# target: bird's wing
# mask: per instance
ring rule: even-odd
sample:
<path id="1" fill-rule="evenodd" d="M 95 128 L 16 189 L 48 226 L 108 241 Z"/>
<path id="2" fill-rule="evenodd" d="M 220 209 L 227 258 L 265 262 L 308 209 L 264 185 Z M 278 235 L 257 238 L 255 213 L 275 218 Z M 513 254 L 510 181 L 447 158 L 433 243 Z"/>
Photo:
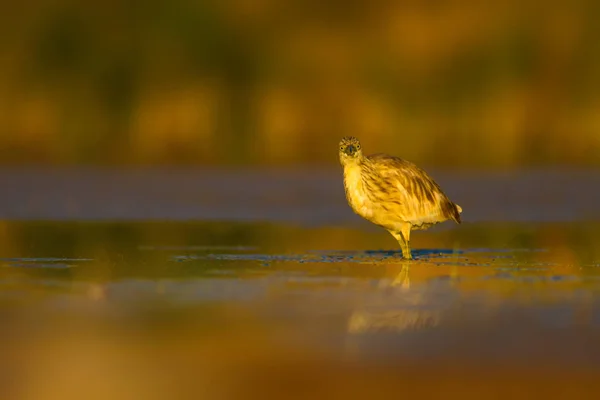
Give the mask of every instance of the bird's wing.
<path id="1" fill-rule="evenodd" d="M 374 173 L 373 178 L 380 182 L 380 188 L 388 188 L 388 198 L 390 202 L 400 205 L 406 220 L 427 223 L 433 222 L 442 217 L 460 220 L 456 206 L 449 200 L 440 187 L 425 171 L 408 161 L 395 157 L 382 154 L 376 154 L 368 157 Z"/>

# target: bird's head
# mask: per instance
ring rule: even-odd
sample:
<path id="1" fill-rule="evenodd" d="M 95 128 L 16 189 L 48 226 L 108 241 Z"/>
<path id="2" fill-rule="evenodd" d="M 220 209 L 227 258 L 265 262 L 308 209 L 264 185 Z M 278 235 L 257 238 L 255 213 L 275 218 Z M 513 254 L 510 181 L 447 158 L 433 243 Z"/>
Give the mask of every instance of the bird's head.
<path id="1" fill-rule="evenodd" d="M 362 152 L 360 143 L 358 139 L 354 137 L 349 136 L 344 138 L 340 141 L 339 148 L 339 156 L 341 164 L 344 165 L 350 162 L 357 161 L 362 157 Z"/>

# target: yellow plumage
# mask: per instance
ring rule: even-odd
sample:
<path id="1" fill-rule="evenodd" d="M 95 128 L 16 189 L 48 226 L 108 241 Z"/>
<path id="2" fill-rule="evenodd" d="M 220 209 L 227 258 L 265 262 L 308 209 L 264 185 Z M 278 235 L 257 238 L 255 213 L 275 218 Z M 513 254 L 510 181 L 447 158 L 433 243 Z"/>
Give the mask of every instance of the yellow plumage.
<path id="1" fill-rule="evenodd" d="M 449 219 L 460 224 L 462 208 L 449 200 L 437 183 L 422 170 L 411 162 L 395 157 L 382 154 L 364 156 L 359 141 L 353 137 L 344 137 L 340 143 L 339 158 L 344 170 L 344 184 L 347 200 L 354 212 L 367 220 L 388 230 L 400 243 L 404 258 L 411 258 L 409 242 L 411 229 L 426 229 L 431 226 Z"/>

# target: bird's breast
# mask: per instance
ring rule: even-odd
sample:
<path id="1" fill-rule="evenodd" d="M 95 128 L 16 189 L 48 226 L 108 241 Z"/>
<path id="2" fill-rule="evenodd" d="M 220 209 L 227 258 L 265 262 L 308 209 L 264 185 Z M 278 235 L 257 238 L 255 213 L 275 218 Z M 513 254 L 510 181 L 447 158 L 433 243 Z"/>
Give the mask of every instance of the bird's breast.
<path id="1" fill-rule="evenodd" d="M 354 212 L 363 217 L 368 219 L 373 216 L 373 208 L 370 200 L 365 190 L 360 168 L 358 165 L 354 166 L 346 166 L 344 169 L 344 183 L 347 200 Z"/>

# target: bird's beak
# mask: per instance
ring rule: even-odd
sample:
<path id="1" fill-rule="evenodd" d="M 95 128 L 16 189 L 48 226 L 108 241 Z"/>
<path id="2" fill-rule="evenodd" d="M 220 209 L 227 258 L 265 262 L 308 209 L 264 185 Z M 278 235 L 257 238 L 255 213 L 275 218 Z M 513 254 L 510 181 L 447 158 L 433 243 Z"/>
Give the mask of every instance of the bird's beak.
<path id="1" fill-rule="evenodd" d="M 348 146 L 347 146 L 344 152 L 348 155 L 352 155 L 354 154 L 356 150 L 355 146 L 351 145 L 350 145 Z"/>

